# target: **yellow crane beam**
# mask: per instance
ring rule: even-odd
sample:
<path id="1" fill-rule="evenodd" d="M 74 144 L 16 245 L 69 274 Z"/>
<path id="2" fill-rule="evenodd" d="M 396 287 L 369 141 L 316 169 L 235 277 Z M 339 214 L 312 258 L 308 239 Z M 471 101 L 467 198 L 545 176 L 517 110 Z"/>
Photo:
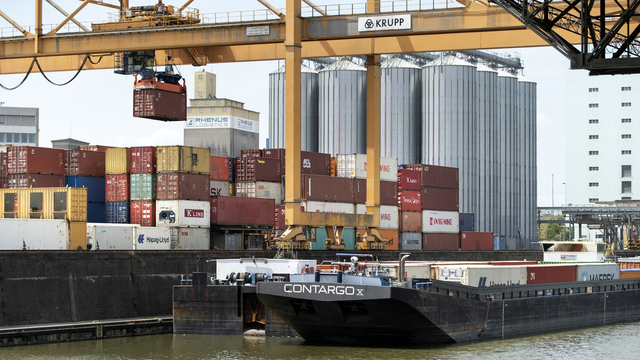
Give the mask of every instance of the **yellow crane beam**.
<path id="1" fill-rule="evenodd" d="M 57 10 L 66 17 L 70 16 L 69 15 L 65 10 L 58 5 L 52 0 L 46 0 L 49 4 Z M 71 16 L 71 21 L 75 23 L 75 24 L 85 32 L 92 31 L 83 25 L 78 21 L 72 17 Z"/>
<path id="2" fill-rule="evenodd" d="M 75 15 L 81 11 L 85 6 L 89 4 L 91 0 L 85 0 L 82 4 L 71 13 L 67 15 L 65 19 L 61 22 L 52 30 L 48 33 L 46 34 L 49 36 L 55 34 L 65 25 L 71 20 L 73 19 Z"/>
<path id="3" fill-rule="evenodd" d="M 0 17 L 4 18 L 9 23 L 18 30 L 25 36 L 35 36 L 26 30 L 23 28 L 13 20 L 10 17 L 0 10 Z"/>

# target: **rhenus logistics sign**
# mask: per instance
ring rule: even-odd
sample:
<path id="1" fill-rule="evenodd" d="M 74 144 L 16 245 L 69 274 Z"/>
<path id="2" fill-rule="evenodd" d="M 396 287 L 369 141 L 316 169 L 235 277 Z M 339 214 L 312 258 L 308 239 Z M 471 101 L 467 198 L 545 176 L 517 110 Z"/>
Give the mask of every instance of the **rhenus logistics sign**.
<path id="1" fill-rule="evenodd" d="M 390 16 L 382 16 L 360 17 L 358 19 L 358 31 L 361 32 L 380 31 L 389 30 L 411 30 L 411 15 L 392 15 Z"/>
<path id="2" fill-rule="evenodd" d="M 188 116 L 184 127 L 188 129 L 199 128 L 229 128 L 251 132 L 255 133 L 259 133 L 259 122 L 257 121 L 241 118 L 229 115 L 230 116 L 202 116 L 198 117 L 192 116 Z"/>

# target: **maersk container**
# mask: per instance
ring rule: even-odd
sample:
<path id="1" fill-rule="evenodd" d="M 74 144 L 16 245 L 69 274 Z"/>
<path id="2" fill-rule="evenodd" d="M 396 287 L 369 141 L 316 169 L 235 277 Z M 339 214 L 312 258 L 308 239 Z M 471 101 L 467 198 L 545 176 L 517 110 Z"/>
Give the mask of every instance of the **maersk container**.
<path id="1" fill-rule="evenodd" d="M 562 264 L 558 264 L 550 265 L 542 264 L 540 265 L 531 265 L 527 266 L 527 284 L 538 284 L 562 282 L 576 282 L 576 265 Z"/>
<path id="2" fill-rule="evenodd" d="M 65 176 L 80 176 L 103 177 L 105 176 L 105 153 L 103 152 L 72 150 L 65 150 Z"/>
<path id="3" fill-rule="evenodd" d="M 325 227 L 317 227 L 316 230 L 316 242 L 310 242 L 310 250 L 325 250 L 325 246 L 327 237 L 327 233 Z M 342 236 L 342 241 L 345 246 L 345 250 L 355 250 L 355 228 L 344 228 Z"/>
<path id="4" fill-rule="evenodd" d="M 422 250 L 460 250 L 460 237 L 458 233 L 422 233 Z"/>
<path id="5" fill-rule="evenodd" d="M 436 280 L 447 281 L 460 282 L 465 285 L 477 287 L 510 286 L 513 285 L 522 285 L 527 284 L 527 266 L 501 266 L 479 265 L 449 265 L 435 265 L 431 267 L 435 269 Z"/>
<path id="6" fill-rule="evenodd" d="M 66 188 L 43 188 L 21 189 L 6 189 L 0 190 L 0 198 L 4 204 L 3 210 L 0 214 L 0 218 L 43 219 L 64 219 L 74 222 L 87 222 L 87 190 L 78 188 Z"/>
<path id="7" fill-rule="evenodd" d="M 12 146 L 7 148 L 7 166 L 8 174 L 34 174 L 65 175 L 65 149 L 46 148 L 27 146 Z"/>
<path id="8" fill-rule="evenodd" d="M 158 200 L 156 203 L 156 226 L 187 227 L 210 227 L 210 203 L 206 201 L 172 200 Z"/>
<path id="9" fill-rule="evenodd" d="M 131 164 L 130 166 L 132 174 L 156 173 L 156 147 L 150 146 L 144 147 L 132 147 L 130 151 L 130 158 Z"/>
<path id="10" fill-rule="evenodd" d="M 136 229 L 139 225 L 129 224 L 111 224 L 89 223 L 87 225 L 87 244 L 91 244 L 91 250 L 134 250 L 134 245 L 133 244 L 136 238 Z"/>
<path id="11" fill-rule="evenodd" d="M 184 200 L 205 201 L 209 199 L 210 195 L 210 181 L 208 175 L 187 173 L 157 173 L 157 193 L 156 195 L 158 200 Z"/>
<path id="12" fill-rule="evenodd" d="M 407 190 L 420 191 L 422 187 L 421 171 L 416 170 L 404 169 L 398 169 L 398 188 L 403 190 Z"/>
<path id="13" fill-rule="evenodd" d="M 138 117 L 164 121 L 186 121 L 187 107 L 186 93 L 181 93 L 151 88 L 145 89 L 134 89 L 133 98 L 133 116 Z"/>
<path id="14" fill-rule="evenodd" d="M 398 198 L 398 187 L 396 182 L 386 181 L 380 181 L 379 186 L 380 196 L 379 200 L 381 205 L 395 205 L 397 208 Z M 356 188 L 356 203 L 362 204 L 366 203 L 367 191 L 367 179 L 354 179 L 354 183 Z"/>
<path id="15" fill-rule="evenodd" d="M 461 231 L 461 250 L 494 250 L 493 239 L 493 233 L 489 232 L 481 232 L 465 231 Z"/>
<path id="16" fill-rule="evenodd" d="M 588 281 L 593 282 L 598 281 L 615 280 L 620 278 L 620 268 L 619 264 L 613 263 L 605 263 L 597 264 L 577 264 L 576 273 L 576 281 Z"/>
<path id="17" fill-rule="evenodd" d="M 111 223 L 128 224 L 129 222 L 129 203 L 125 201 L 109 201 L 106 203 L 107 211 L 107 223 Z"/>
<path id="18" fill-rule="evenodd" d="M 470 213 L 461 213 L 459 214 L 460 224 L 460 231 L 475 231 L 474 220 L 474 214 Z"/>
<path id="19" fill-rule="evenodd" d="M 104 202 L 99 203 L 95 202 L 87 202 L 87 222 L 102 223 L 106 223 L 106 203 Z"/>
<path id="20" fill-rule="evenodd" d="M 129 174 L 111 174 L 106 176 L 106 197 L 107 201 L 129 201 L 130 195 L 130 181 Z"/>
<path id="21" fill-rule="evenodd" d="M 171 228 L 167 227 L 156 227 L 138 226 L 136 230 L 135 240 L 133 245 L 135 250 L 171 250 Z"/>
<path id="22" fill-rule="evenodd" d="M 105 168 L 105 172 L 107 175 L 126 174 L 130 174 L 130 148 L 107 148 L 105 154 L 105 160 L 106 164 Z"/>
<path id="23" fill-rule="evenodd" d="M 399 230 L 405 232 L 415 232 L 422 233 L 422 212 L 402 211 L 399 215 Z"/>
<path id="24" fill-rule="evenodd" d="M 230 158 L 221 156 L 210 156 L 210 180 L 215 181 L 224 181 L 228 182 L 231 181 L 230 174 L 231 169 Z"/>
<path id="25" fill-rule="evenodd" d="M 226 181 L 217 181 L 211 180 L 210 183 L 210 196 L 230 196 L 230 190 L 231 186 L 233 186 L 230 182 Z"/>
<path id="26" fill-rule="evenodd" d="M 344 177 L 366 179 L 367 177 L 367 154 L 339 154 L 336 156 L 337 164 L 338 177 Z M 381 157 L 380 160 L 380 181 L 386 181 L 397 182 L 397 175 L 398 163 L 397 158 Z"/>
<path id="27" fill-rule="evenodd" d="M 440 211 L 424 210 L 422 214 L 422 233 L 459 233 L 459 217 L 458 212 L 448 211 Z"/>
<path id="28" fill-rule="evenodd" d="M 401 211 L 406 212 L 412 211 L 415 212 L 422 212 L 422 195 L 421 191 L 402 190 L 398 192 L 398 197 L 399 207 Z"/>
<path id="29" fill-rule="evenodd" d="M 422 187 L 422 209 L 425 210 L 452 211 L 458 212 L 459 208 L 459 189 L 450 189 L 427 187 Z"/>
<path id="30" fill-rule="evenodd" d="M 156 185 L 157 187 L 156 174 L 154 173 L 140 173 L 136 174 L 130 174 L 130 200 L 145 200 L 152 201 L 156 200 Z"/>
<path id="31" fill-rule="evenodd" d="M 210 177 L 210 149 L 206 148 L 183 146 L 159 146 L 156 150 L 157 172 L 182 173 L 205 174 Z"/>
<path id="32" fill-rule="evenodd" d="M 83 188 L 87 189 L 87 202 L 94 203 L 106 203 L 106 178 L 102 177 L 73 176 L 72 176 L 65 177 L 65 182 L 66 186 L 70 187 L 79 188 Z M 97 222 L 95 221 L 91 221 L 87 220 L 90 222 Z"/>
<path id="33" fill-rule="evenodd" d="M 86 222 L 70 222 L 66 220 L 42 219 L 0 219 L 0 233 L 4 234 L 0 239 L 0 250 L 23 250 L 23 246 L 25 250 L 75 250 L 86 249 Z"/>
<path id="34" fill-rule="evenodd" d="M 339 214 L 355 214 L 356 212 L 355 204 L 351 203 L 330 202 L 316 201 L 302 201 L 300 204 L 301 211 L 304 212 L 334 213 Z"/>
<path id="35" fill-rule="evenodd" d="M 64 187 L 65 180 L 63 175 L 35 174 L 9 174 L 7 178 L 8 180 L 8 188 L 15 189 L 43 188 L 50 187 Z"/>
<path id="36" fill-rule="evenodd" d="M 210 223 L 218 225 L 244 225 L 267 226 L 274 226 L 275 200 L 271 199 L 232 197 L 222 197 L 211 197 L 210 202 L 211 210 Z"/>
<path id="37" fill-rule="evenodd" d="M 401 232 L 399 236 L 400 238 L 400 250 L 422 250 L 422 234 L 417 232 Z"/>
<path id="38" fill-rule="evenodd" d="M 144 200 L 146 201 L 132 201 L 130 204 L 130 222 L 133 224 L 138 224 L 142 226 L 156 226 L 156 205 L 155 201 Z"/>
<path id="39" fill-rule="evenodd" d="M 301 179 L 301 184 L 302 188 L 301 195 L 301 200 L 312 201 L 325 201 L 332 202 L 355 203 L 356 197 L 355 187 L 353 179 L 327 176 L 320 175 L 304 174 Z"/>
<path id="40" fill-rule="evenodd" d="M 236 196 L 240 197 L 261 198 L 275 199 L 275 205 L 278 206 L 282 204 L 283 196 L 283 189 L 281 183 L 258 181 L 246 181 L 242 182 L 236 182 Z"/>

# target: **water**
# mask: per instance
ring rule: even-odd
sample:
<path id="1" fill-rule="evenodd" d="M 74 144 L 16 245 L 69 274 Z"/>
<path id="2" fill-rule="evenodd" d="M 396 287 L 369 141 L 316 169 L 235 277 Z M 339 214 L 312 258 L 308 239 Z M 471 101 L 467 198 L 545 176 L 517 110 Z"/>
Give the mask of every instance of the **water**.
<path id="1" fill-rule="evenodd" d="M 564 359 L 571 360 L 603 358 L 612 359 L 638 359 L 640 355 L 640 322 L 524 337 L 514 339 L 498 340 L 460 344 L 413 347 L 379 348 L 320 346 L 306 342 L 300 338 L 251 338 L 238 336 L 182 335 L 156 335 L 89 341 L 82 341 L 14 347 L 0 349 L 0 359 L 41 360 L 45 359 L 64 360 L 86 359 L 109 360 L 177 359 L 183 360 L 196 359 L 338 359 L 352 360 L 401 359 L 480 359 L 503 360 Z"/>

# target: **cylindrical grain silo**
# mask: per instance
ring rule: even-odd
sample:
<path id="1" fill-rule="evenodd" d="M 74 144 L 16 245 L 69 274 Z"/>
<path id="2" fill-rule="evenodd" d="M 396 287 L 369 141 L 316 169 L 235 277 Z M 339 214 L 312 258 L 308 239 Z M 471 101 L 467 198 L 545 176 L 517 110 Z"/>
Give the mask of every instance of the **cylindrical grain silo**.
<path id="1" fill-rule="evenodd" d="M 498 166 L 496 153 L 498 144 L 497 135 L 497 72 L 485 65 L 478 63 L 476 76 L 478 129 L 477 143 L 478 169 L 478 206 L 475 215 L 475 230 L 483 232 L 493 232 L 497 225 L 497 213 L 496 209 L 498 202 Z"/>
<path id="2" fill-rule="evenodd" d="M 381 156 L 398 158 L 398 164 L 412 164 L 420 162 L 420 156 L 421 82 L 421 71 L 420 67 L 394 55 L 381 64 L 381 94 L 380 98 Z"/>
<path id="3" fill-rule="evenodd" d="M 477 153 L 476 70 L 475 66 L 452 55 L 446 55 L 422 67 L 422 149 L 421 162 L 426 164 L 455 167 L 459 168 L 459 211 L 467 213 L 477 213 Z"/>
<path id="4" fill-rule="evenodd" d="M 328 66 L 319 72 L 319 139 L 318 152 L 329 153 L 334 156 L 341 153 L 366 153 L 366 69 L 346 59 L 342 59 Z"/>
<path id="5" fill-rule="evenodd" d="M 301 72 L 301 150 L 318 152 L 318 72 L 303 65 Z M 283 66 L 269 75 L 269 148 L 284 148 L 286 140 L 285 128 L 286 124 L 286 96 L 285 87 L 286 81 L 285 70 L 285 66 Z"/>
<path id="6" fill-rule="evenodd" d="M 537 133 L 536 129 L 537 125 L 537 111 L 536 107 L 537 97 L 537 84 L 523 76 L 519 74 L 518 78 L 519 110 L 520 116 L 522 137 L 521 138 L 523 150 L 520 155 L 520 164 L 521 162 L 520 177 L 521 182 L 520 189 L 520 193 L 521 201 L 519 215 L 520 213 L 520 223 L 523 228 L 523 237 L 525 240 L 524 248 L 529 249 L 533 249 L 535 244 L 533 239 L 537 238 L 536 220 L 537 202 L 537 179 L 536 152 Z"/>

